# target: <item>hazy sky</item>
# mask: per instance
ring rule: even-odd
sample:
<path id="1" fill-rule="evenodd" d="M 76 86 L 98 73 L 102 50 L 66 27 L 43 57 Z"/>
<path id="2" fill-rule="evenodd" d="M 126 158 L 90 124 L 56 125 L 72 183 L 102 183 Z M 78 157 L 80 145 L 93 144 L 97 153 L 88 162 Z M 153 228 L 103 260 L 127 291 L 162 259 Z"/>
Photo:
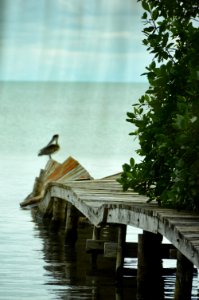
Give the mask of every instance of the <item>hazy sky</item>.
<path id="1" fill-rule="evenodd" d="M 149 61 L 149 56 L 145 48 L 142 44 L 143 35 L 141 33 L 143 25 L 141 19 L 141 15 L 143 11 L 137 0 L 0 0 L 0 80 L 32 80 L 36 81 L 40 80 L 71 81 L 120 81 L 124 82 L 139 81 L 147 80 L 141 75 L 144 71 Z"/>

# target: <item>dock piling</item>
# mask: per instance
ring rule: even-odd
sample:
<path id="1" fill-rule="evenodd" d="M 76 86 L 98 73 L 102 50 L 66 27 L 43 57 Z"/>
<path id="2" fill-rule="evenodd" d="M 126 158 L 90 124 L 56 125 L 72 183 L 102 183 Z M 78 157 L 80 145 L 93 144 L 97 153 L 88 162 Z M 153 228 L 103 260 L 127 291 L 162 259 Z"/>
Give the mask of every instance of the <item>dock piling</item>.
<path id="1" fill-rule="evenodd" d="M 50 230 L 55 231 L 59 231 L 63 227 L 65 219 L 66 201 L 65 201 L 62 199 L 61 199 L 54 197 L 53 200 L 53 215 L 50 224 Z"/>
<path id="2" fill-rule="evenodd" d="M 100 240 L 101 227 L 93 226 L 92 240 Z M 91 257 L 91 261 L 92 269 L 96 269 L 97 267 L 97 262 L 98 252 L 96 251 L 92 251 Z"/>
<path id="3" fill-rule="evenodd" d="M 193 275 L 193 265 L 179 250 L 177 253 L 177 266 L 176 275 L 175 294 L 175 300 L 190 300 L 191 298 L 192 285 Z"/>
<path id="4" fill-rule="evenodd" d="M 126 240 L 126 234 L 127 226 L 123 224 L 120 224 L 118 228 L 118 243 L 116 259 L 116 277 L 118 281 L 118 283 L 120 282 L 121 284 L 121 280 L 123 273 L 124 255 L 125 242 Z"/>
<path id="5" fill-rule="evenodd" d="M 164 295 L 162 275 L 162 271 L 161 250 L 160 252 L 161 247 L 162 235 L 152 233 L 147 231 L 143 231 L 143 234 L 138 234 L 138 259 L 137 282 L 137 300 L 147 300 L 151 297 L 155 300 L 160 300 L 164 299 Z"/>
<path id="6" fill-rule="evenodd" d="M 92 240 L 99 240 L 100 239 L 100 235 L 101 227 L 93 226 L 93 229 Z"/>
<path id="7" fill-rule="evenodd" d="M 67 205 L 66 219 L 65 232 L 65 243 L 68 244 L 75 245 L 75 244 L 77 240 L 77 227 L 78 223 L 79 213 L 75 206 L 68 202 Z"/>

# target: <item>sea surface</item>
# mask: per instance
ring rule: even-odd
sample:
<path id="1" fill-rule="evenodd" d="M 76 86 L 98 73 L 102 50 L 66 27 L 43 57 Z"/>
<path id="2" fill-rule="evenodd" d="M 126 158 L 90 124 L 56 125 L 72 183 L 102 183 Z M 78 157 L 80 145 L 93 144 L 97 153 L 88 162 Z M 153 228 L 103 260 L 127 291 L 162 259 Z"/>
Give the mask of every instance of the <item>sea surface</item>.
<path id="1" fill-rule="evenodd" d="M 0 300 L 15 300 L 32 299 L 36 300 L 75 299 L 109 300 L 116 299 L 136 299 L 136 278 L 129 278 L 124 290 L 118 289 L 115 284 L 114 270 L 111 261 L 100 262 L 100 272 L 92 272 L 89 255 L 84 254 L 85 239 L 91 237 L 91 227 L 79 228 L 79 239 L 75 249 L 64 245 L 59 235 L 49 234 L 48 228 L 40 221 L 34 222 L 34 216 L 30 210 L 24 210 L 20 208 L 19 204 L 32 190 L 34 179 L 45 166 L 49 158 L 37 156 L 38 150 L 48 143 L 53 134 L 59 134 L 61 149 L 53 158 L 62 163 L 68 156 L 72 156 L 81 163 L 94 178 L 101 178 L 121 171 L 123 163 L 128 162 L 132 155 L 136 160 L 140 160 L 135 151 L 138 147 L 138 142 L 128 135 L 133 129 L 132 125 L 126 121 L 126 112 L 131 110 L 133 105 L 147 88 L 147 84 L 139 83 L 88 83 L 0 82 L 0 191 Z M 165 299 L 173 299 L 175 275 L 164 276 L 165 288 Z M 129 242 L 137 239 L 138 230 L 129 226 L 127 238 Z M 198 299 L 198 279 L 197 274 L 194 279 L 192 299 Z M 136 261 L 132 259 L 125 260 L 125 265 L 131 268 L 136 267 Z M 176 262 L 165 262 L 166 267 Z"/>

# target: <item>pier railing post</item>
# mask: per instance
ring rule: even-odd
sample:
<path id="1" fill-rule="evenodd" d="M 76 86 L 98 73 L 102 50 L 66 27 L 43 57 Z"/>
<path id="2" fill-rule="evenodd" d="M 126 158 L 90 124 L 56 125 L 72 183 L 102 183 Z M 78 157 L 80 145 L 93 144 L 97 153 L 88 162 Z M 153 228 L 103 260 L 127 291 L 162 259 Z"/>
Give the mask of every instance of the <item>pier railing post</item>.
<path id="1" fill-rule="evenodd" d="M 193 265 L 179 250 L 177 253 L 177 266 L 176 275 L 175 294 L 175 300 L 190 300 L 191 298 L 192 285 L 193 275 Z"/>
<path id="2" fill-rule="evenodd" d="M 66 244 L 70 244 L 74 245 L 76 243 L 77 239 L 77 227 L 78 223 L 79 213 L 75 206 L 74 206 L 70 203 L 68 203 L 67 206 L 66 220 L 65 231 L 65 242 Z"/>
<path id="3" fill-rule="evenodd" d="M 137 283 L 137 300 L 147 300 L 149 299 L 160 300 L 164 299 L 164 293 L 162 276 L 162 271 L 161 250 L 160 252 L 161 246 L 162 236 L 159 234 L 155 234 L 147 231 L 143 231 L 143 234 L 138 234 L 138 260 Z"/>
<path id="4" fill-rule="evenodd" d="M 120 224 L 118 230 L 118 243 L 116 259 L 116 275 L 118 282 L 121 282 L 121 280 L 123 273 L 124 255 L 124 249 L 126 238 L 126 230 L 127 226 L 123 224 Z"/>

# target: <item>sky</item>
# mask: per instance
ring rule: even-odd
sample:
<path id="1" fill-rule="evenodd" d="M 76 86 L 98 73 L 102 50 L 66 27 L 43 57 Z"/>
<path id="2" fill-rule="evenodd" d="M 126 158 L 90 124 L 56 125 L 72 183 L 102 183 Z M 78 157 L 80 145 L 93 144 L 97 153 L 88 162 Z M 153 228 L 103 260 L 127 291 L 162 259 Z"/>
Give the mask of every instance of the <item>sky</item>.
<path id="1" fill-rule="evenodd" d="M 0 0 L 0 80 L 7 81 L 66 81 L 77 82 L 81 81 L 88 82 L 141 82 L 146 81 L 145 77 L 141 76 L 149 62 L 149 55 L 142 43 L 143 36 L 142 31 L 143 25 L 141 19 L 143 10 L 137 0 Z"/>

